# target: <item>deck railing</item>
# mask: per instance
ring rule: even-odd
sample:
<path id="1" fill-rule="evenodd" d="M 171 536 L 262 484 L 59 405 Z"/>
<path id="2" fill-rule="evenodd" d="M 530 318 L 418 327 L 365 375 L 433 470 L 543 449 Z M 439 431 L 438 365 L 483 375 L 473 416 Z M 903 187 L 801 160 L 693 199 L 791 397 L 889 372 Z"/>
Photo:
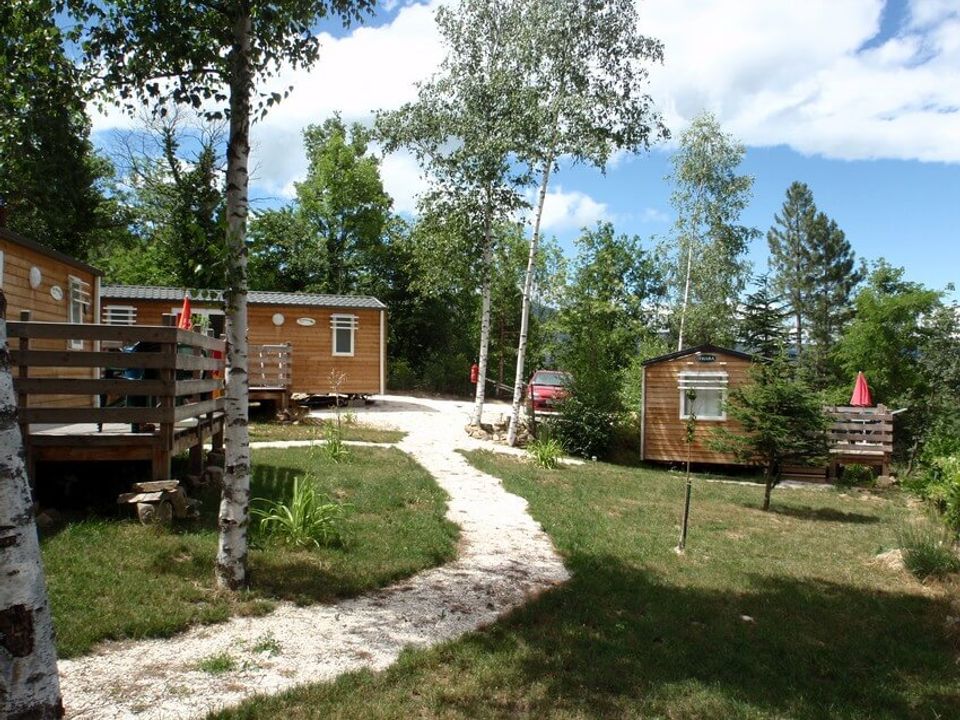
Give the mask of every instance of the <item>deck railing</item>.
<path id="1" fill-rule="evenodd" d="M 30 424 L 121 423 L 156 425 L 162 448 L 173 449 L 174 425 L 187 420 L 222 412 L 223 402 L 225 344 L 223 340 L 168 326 L 111 326 L 29 321 L 28 313 L 22 313 L 20 322 L 8 322 L 12 364 L 18 369 L 13 383 L 18 396 L 19 423 L 28 432 Z M 36 397 L 70 396 L 82 407 L 52 407 L 37 405 Z M 100 346 L 104 342 L 132 345 L 142 343 L 136 352 L 106 351 Z M 68 349 L 68 341 L 82 341 L 83 349 Z M 50 341 L 63 341 L 63 349 L 49 349 Z M 31 376 L 33 369 L 45 368 L 43 376 Z M 130 406 L 132 398 L 143 406 Z M 63 377 L 71 374 L 89 377 Z"/>
<path id="2" fill-rule="evenodd" d="M 832 454 L 867 455 L 891 454 L 893 449 L 893 415 L 885 406 L 881 405 L 873 408 L 847 407 L 842 406 L 824 408 L 831 420 L 828 430 L 829 447 Z"/>
<path id="3" fill-rule="evenodd" d="M 261 345 L 250 344 L 248 350 L 248 367 L 249 385 L 251 389 L 262 388 L 290 388 L 292 384 L 292 348 L 291 344 Z"/>

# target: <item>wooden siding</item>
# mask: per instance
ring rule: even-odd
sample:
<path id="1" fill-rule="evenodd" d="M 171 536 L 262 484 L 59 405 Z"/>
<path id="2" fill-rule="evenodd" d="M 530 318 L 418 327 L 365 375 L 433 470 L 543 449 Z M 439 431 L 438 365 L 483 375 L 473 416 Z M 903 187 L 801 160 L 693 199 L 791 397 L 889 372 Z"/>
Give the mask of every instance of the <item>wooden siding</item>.
<path id="1" fill-rule="evenodd" d="M 249 304 L 248 309 L 248 340 L 250 344 L 269 345 L 288 343 L 292 346 L 292 392 L 324 394 L 331 392 L 330 373 L 335 369 L 346 374 L 341 393 L 376 394 L 381 393 L 380 380 L 381 346 L 380 309 L 319 307 L 263 304 Z M 178 312 L 182 303 L 168 301 L 116 299 L 105 297 L 101 299 L 101 305 L 124 305 L 136 307 L 136 325 L 160 325 L 164 313 L 171 313 L 174 307 Z M 353 357 L 333 356 L 331 318 L 332 314 L 350 314 L 359 318 L 354 340 L 354 353 Z M 192 309 L 222 309 L 217 304 L 192 301 Z M 296 322 L 298 318 L 311 318 L 315 320 L 314 326 L 303 326 Z M 277 312 L 286 318 L 282 326 L 274 325 L 272 318 Z"/>
<path id="2" fill-rule="evenodd" d="M 679 384 L 681 371 L 714 372 L 725 371 L 728 376 L 728 390 L 746 382 L 750 361 L 720 352 L 710 352 L 717 357 L 715 362 L 707 363 L 699 362 L 696 354 L 650 364 L 645 367 L 644 403 L 643 456 L 644 460 L 660 462 L 685 462 L 687 457 L 687 446 L 685 442 L 685 421 L 680 418 L 680 395 Z M 734 456 L 713 451 L 707 443 L 713 429 L 721 426 L 734 432 L 740 425 L 731 420 L 720 421 L 699 419 L 697 423 L 696 436 L 690 452 L 691 461 L 696 463 L 739 464 Z"/>
<path id="3" fill-rule="evenodd" d="M 70 276 L 75 277 L 88 284 L 90 300 L 82 321 L 88 324 L 97 323 L 98 276 L 83 268 L 75 266 L 0 236 L 0 251 L 3 255 L 2 266 L 2 288 L 7 300 L 7 321 L 18 321 L 22 310 L 29 310 L 33 321 L 70 322 Z M 65 395 L 46 395 L 37 397 L 33 404 L 37 407 L 89 407 L 92 403 L 91 398 Z M 60 369 L 39 368 L 31 370 L 31 378 L 52 377 L 86 379 L 94 378 L 90 370 L 82 368 Z M 35 341 L 31 347 L 38 350 L 69 350 L 69 341 L 49 339 Z M 38 267 L 42 277 L 40 285 L 35 289 L 30 286 L 29 275 L 32 267 Z M 63 293 L 61 301 L 55 300 L 51 294 L 52 286 L 59 286 Z M 84 341 L 83 348 L 92 351 L 91 341 Z"/>

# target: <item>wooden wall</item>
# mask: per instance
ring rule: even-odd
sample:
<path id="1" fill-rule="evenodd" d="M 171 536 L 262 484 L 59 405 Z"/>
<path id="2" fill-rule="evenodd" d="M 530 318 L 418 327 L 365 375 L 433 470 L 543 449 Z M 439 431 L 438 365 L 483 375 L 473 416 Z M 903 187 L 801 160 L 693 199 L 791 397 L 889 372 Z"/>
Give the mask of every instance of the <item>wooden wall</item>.
<path id="1" fill-rule="evenodd" d="M 330 393 L 330 372 L 335 369 L 346 374 L 341 392 L 349 393 L 376 394 L 381 393 L 381 316 L 385 311 L 378 309 L 317 307 L 284 305 L 250 304 L 248 308 L 249 318 L 248 341 L 253 344 L 273 344 L 290 343 L 292 347 L 292 392 L 324 394 Z M 171 313 L 175 306 L 179 312 L 180 303 L 169 301 L 114 299 L 104 297 L 101 302 L 102 306 L 115 305 L 135 306 L 137 310 L 136 324 L 160 325 L 164 313 Z M 355 333 L 353 357 L 333 356 L 331 318 L 332 314 L 352 314 L 358 318 L 358 327 Z M 193 309 L 220 309 L 218 305 L 196 301 L 191 304 Z M 313 318 L 316 324 L 308 327 L 297 324 L 297 318 Z M 273 323 L 273 315 L 278 313 L 284 315 L 284 323 L 278 326 Z"/>
<path id="2" fill-rule="evenodd" d="M 68 263 L 0 236 L 0 251 L 3 255 L 2 288 L 7 300 L 7 320 L 19 320 L 21 311 L 30 310 L 32 321 L 70 322 L 70 275 L 89 284 L 90 302 L 84 315 L 84 323 L 97 323 L 97 299 L 99 292 L 99 277 L 88 270 Z M 33 407 L 79 407 L 92 405 L 93 399 L 88 396 L 39 395 L 30 400 Z M 35 368 L 29 371 L 32 377 L 90 378 L 91 371 L 84 369 Z M 36 340 L 31 345 L 31 349 L 46 350 L 68 350 L 69 341 L 51 340 Z M 30 269 L 37 266 L 41 273 L 41 284 L 36 288 L 31 288 L 29 279 Z M 53 285 L 61 288 L 62 298 L 56 301 L 50 292 Z M 91 350 L 90 341 L 86 341 L 84 349 Z"/>
<path id="3" fill-rule="evenodd" d="M 679 385 L 680 373 L 684 371 L 707 372 L 725 371 L 728 375 L 728 389 L 741 385 L 747 381 L 750 361 L 720 352 L 710 352 L 717 357 L 715 362 L 703 363 L 699 361 L 696 354 L 649 364 L 644 368 L 643 455 L 644 460 L 663 462 L 686 462 L 687 446 L 685 442 L 685 421 L 680 418 L 680 394 Z M 707 443 L 713 428 L 721 426 L 734 431 L 740 426 L 732 420 L 721 421 L 698 419 L 695 441 L 691 447 L 691 461 L 697 463 L 739 464 L 734 456 L 712 451 Z"/>

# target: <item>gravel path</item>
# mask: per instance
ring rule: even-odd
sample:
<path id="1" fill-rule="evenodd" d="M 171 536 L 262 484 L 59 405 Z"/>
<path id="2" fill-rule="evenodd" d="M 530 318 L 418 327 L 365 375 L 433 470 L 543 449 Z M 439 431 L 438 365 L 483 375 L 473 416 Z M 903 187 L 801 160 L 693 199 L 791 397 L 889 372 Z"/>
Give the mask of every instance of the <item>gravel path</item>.
<path id="1" fill-rule="evenodd" d="M 194 718 L 257 694 L 272 694 L 299 684 L 333 679 L 341 673 L 362 668 L 382 669 L 393 663 L 404 646 L 429 646 L 483 626 L 547 588 L 568 579 L 568 574 L 545 532 L 527 513 L 527 501 L 504 490 L 498 479 L 475 470 L 456 450 L 485 446 L 463 433 L 470 407 L 463 403 L 388 396 L 358 413 L 363 421 L 406 430 L 408 434 L 398 447 L 420 461 L 450 496 L 447 517 L 462 528 L 458 560 L 377 592 L 335 604 L 300 607 L 282 602 L 272 614 L 258 618 L 235 618 L 219 625 L 199 627 L 171 639 L 103 644 L 95 654 L 60 662 L 62 690 L 68 718 L 164 718 Z M 199 660 L 227 652 L 236 660 L 238 669 L 214 676 L 196 669 Z M 254 650 L 257 641 L 267 637 L 279 642 L 280 652 L 276 656 Z"/>

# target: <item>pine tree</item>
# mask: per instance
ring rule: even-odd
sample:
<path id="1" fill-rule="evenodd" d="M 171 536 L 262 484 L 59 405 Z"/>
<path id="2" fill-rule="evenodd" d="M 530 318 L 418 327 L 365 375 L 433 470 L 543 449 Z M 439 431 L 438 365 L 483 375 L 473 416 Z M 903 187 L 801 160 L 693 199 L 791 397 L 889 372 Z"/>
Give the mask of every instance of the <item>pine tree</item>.
<path id="1" fill-rule="evenodd" d="M 844 328 L 852 318 L 854 310 L 852 296 L 854 290 L 864 277 L 864 270 L 857 265 L 854 251 L 837 223 L 819 211 L 811 224 L 809 235 L 809 299 L 807 305 L 807 319 L 808 335 L 813 347 L 808 365 L 813 372 L 816 384 L 822 388 L 829 385 L 835 374 L 830 360 L 833 348 Z"/>
<path id="2" fill-rule="evenodd" d="M 785 201 L 780 213 L 775 215 L 775 223 L 767 233 L 770 254 L 769 265 L 774 274 L 773 285 L 775 291 L 783 295 L 787 301 L 794 319 L 794 340 L 798 354 L 802 352 L 803 328 L 810 292 L 810 229 L 817 213 L 812 193 L 806 184 L 795 181 L 788 188 Z"/>
<path id="3" fill-rule="evenodd" d="M 738 340 L 748 351 L 765 358 L 772 358 L 782 353 L 789 335 L 783 323 L 790 313 L 783 306 L 782 297 L 773 292 L 769 276 L 765 274 L 756 278 L 757 290 L 747 296 L 742 306 L 738 331 Z"/>

